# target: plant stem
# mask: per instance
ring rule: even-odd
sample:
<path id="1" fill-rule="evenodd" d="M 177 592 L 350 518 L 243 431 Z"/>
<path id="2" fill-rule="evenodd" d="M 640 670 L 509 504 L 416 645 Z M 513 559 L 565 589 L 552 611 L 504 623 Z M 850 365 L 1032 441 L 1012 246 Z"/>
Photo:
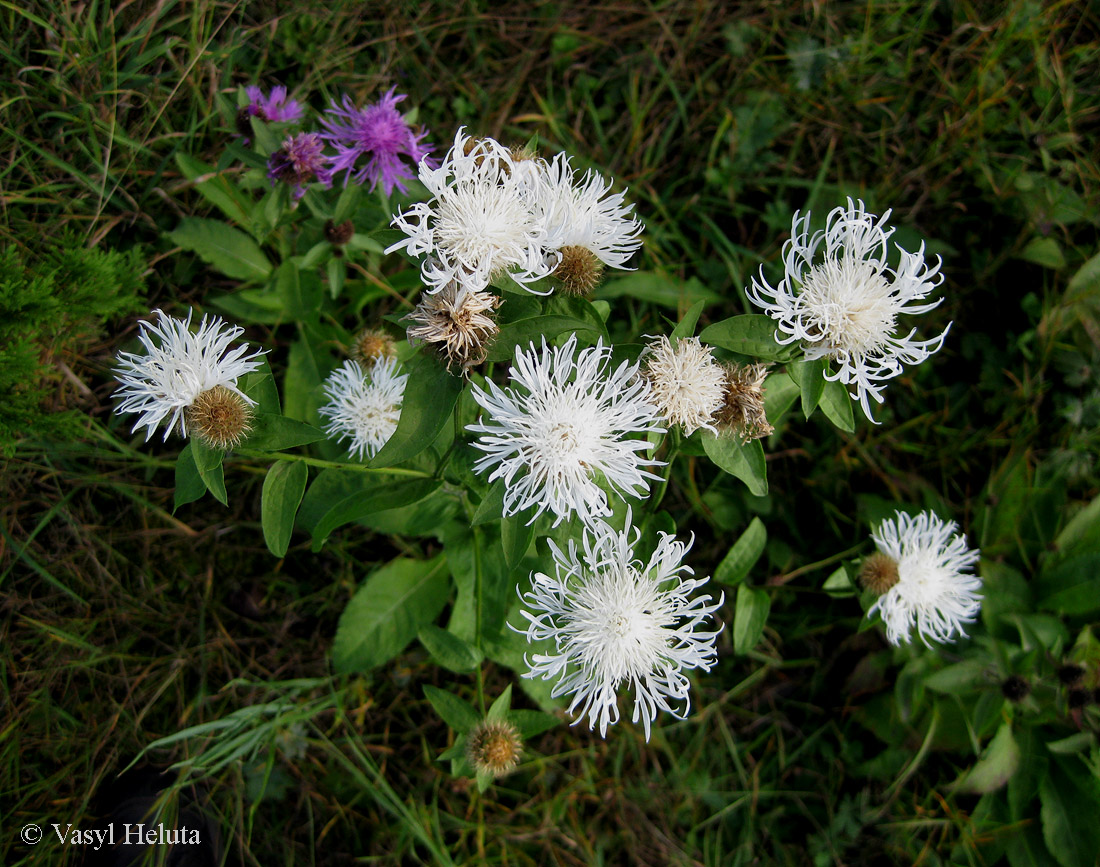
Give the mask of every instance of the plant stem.
<path id="1" fill-rule="evenodd" d="M 239 448 L 234 450 L 235 454 L 245 457 L 260 459 L 269 459 L 301 462 L 311 466 L 326 468 L 331 468 L 368 473 L 396 475 L 420 478 L 432 478 L 433 474 L 420 470 L 393 467 L 381 468 L 375 468 L 360 464 L 353 464 L 324 460 L 300 455 L 281 452 L 269 452 L 255 449 Z"/>

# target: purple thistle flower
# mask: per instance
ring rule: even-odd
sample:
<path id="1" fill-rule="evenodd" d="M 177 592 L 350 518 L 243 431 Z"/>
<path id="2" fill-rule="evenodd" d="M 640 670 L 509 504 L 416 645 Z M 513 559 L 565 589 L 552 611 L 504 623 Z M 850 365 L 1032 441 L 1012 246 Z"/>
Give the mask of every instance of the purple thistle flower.
<path id="1" fill-rule="evenodd" d="M 294 185 L 294 199 L 297 200 L 304 196 L 309 183 L 315 179 L 327 187 L 331 185 L 333 171 L 328 165 L 331 159 L 322 153 L 324 146 L 318 133 L 300 133 L 288 137 L 283 143 L 283 147 L 270 155 L 268 162 L 268 177 L 274 185 L 278 180 Z"/>
<path id="2" fill-rule="evenodd" d="M 358 110 L 347 94 L 342 97 L 342 108 L 332 99 L 330 109 L 320 120 L 326 131 L 319 134 L 336 148 L 338 154 L 332 158 L 333 174 L 346 170 L 346 182 L 352 180 L 359 184 L 369 181 L 372 191 L 379 182 L 388 196 L 395 186 L 404 193 L 407 189 L 403 181 L 413 178 L 418 164 L 431 153 L 432 147 L 423 143 L 427 130 L 415 132 L 395 108 L 406 95 L 395 95 L 395 88 L 391 88 L 377 103 Z M 360 156 L 367 156 L 367 162 L 356 170 L 355 165 Z"/>
<path id="3" fill-rule="evenodd" d="M 246 87 L 246 94 L 250 101 L 246 109 L 251 116 L 255 116 L 269 122 L 300 122 L 303 116 L 303 110 L 300 104 L 295 100 L 287 100 L 287 88 L 280 85 L 273 88 L 269 97 L 265 97 L 259 87 L 255 86 Z"/>

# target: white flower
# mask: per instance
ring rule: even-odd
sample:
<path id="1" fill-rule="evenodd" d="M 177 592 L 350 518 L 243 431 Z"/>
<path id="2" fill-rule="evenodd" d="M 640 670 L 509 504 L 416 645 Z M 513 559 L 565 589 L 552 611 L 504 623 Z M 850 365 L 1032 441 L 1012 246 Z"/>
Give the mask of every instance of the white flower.
<path id="1" fill-rule="evenodd" d="M 650 383 L 653 393 L 652 399 L 670 422 L 680 425 L 688 436 L 701 427 L 717 434 L 713 423 L 715 415 L 723 406 L 726 390 L 726 372 L 712 357 L 710 347 L 704 347 L 696 337 L 678 339 L 675 345 L 663 334 L 649 345 L 645 355 L 645 374 Z"/>
<path id="2" fill-rule="evenodd" d="M 700 668 L 708 671 L 716 659 L 715 639 L 719 631 L 696 631 L 724 602 L 724 595 L 711 605 L 711 595 L 692 596 L 708 580 L 683 577 L 694 573 L 681 562 L 690 546 L 663 532 L 647 564 L 635 557 L 633 548 L 641 534 L 635 528 L 632 542 L 630 516 L 621 534 L 602 523 L 583 531 L 583 558 L 572 539 L 564 552 L 548 539 L 555 562 L 555 575 L 532 574 L 532 590 L 522 596 L 530 610 L 520 611 L 528 622 L 525 632 L 529 641 L 554 640 L 553 653 L 534 654 L 524 678 L 557 679 L 551 696 L 573 695 L 568 712 L 577 714 L 574 724 L 586 715 L 591 729 L 599 724 L 601 737 L 619 718 L 616 690 L 625 683 L 634 693 L 633 722 L 642 721 L 647 741 L 658 709 L 684 719 L 689 709 L 689 681 L 683 669 Z"/>
<path id="3" fill-rule="evenodd" d="M 647 479 L 659 478 L 641 467 L 660 465 L 658 461 L 642 458 L 638 453 L 653 448 L 645 439 L 625 439 L 622 434 L 661 432 L 658 408 L 649 401 L 650 386 L 638 374 L 638 365 L 624 361 L 613 373 L 608 370 L 612 350 L 601 342 L 577 352 L 575 333 L 561 348 L 550 348 L 544 340 L 541 352 L 531 344 L 529 353 L 517 348 L 510 375 L 517 388 L 502 389 L 489 380 L 487 393 L 474 384 L 472 394 L 489 418 L 466 428 L 485 435 L 472 444 L 487 453 L 473 465 L 478 473 L 495 466 L 488 480 L 505 479 L 504 514 L 511 515 L 535 505 L 535 518 L 548 509 L 555 515 L 554 527 L 575 513 L 584 523 L 612 514 L 606 493 L 596 481 L 601 475 L 613 489 L 636 496 L 648 491 Z"/>
<path id="4" fill-rule="evenodd" d="M 872 536 L 880 553 L 896 563 L 897 581 L 869 608 L 868 617 L 878 610 L 886 627 L 888 640 L 895 645 L 909 642 L 914 625 L 926 646 L 930 639 L 940 642 L 953 641 L 956 635 L 965 636 L 963 625 L 976 619 L 981 603 L 981 578 L 961 573 L 979 561 L 979 551 L 968 549 L 965 537 L 960 534 L 952 536 L 958 526 L 953 522 L 946 523 L 930 512 L 923 512 L 914 518 L 898 511 L 895 520 L 885 520 Z"/>
<path id="5" fill-rule="evenodd" d="M 903 365 L 917 365 L 941 347 L 950 325 L 938 337 L 923 341 L 913 339 L 915 328 L 904 336 L 896 336 L 898 314 L 918 314 L 936 307 L 942 300 L 920 304 L 942 281 L 939 258 L 933 267 L 925 264 L 923 242 L 917 254 L 898 248 L 901 262 L 896 270 L 887 267 L 888 240 L 894 229 L 884 229 L 890 210 L 878 219 L 849 198 L 847 208 L 837 207 L 828 216 L 825 229 L 809 235 L 810 213 L 794 218 L 791 237 L 783 247 L 785 277 L 774 290 L 762 277 L 746 290 L 748 297 L 778 322 L 778 329 L 787 336 L 776 338 L 781 344 L 802 340 L 807 360 L 830 359 L 839 369 L 825 377 L 855 388 L 850 394 L 872 421 L 869 397 L 882 404 L 883 382 L 902 373 Z M 815 264 L 815 255 L 824 241 L 824 257 Z"/>
<path id="6" fill-rule="evenodd" d="M 609 194 L 610 184 L 599 174 L 591 169 L 578 179 L 565 154 L 558 154 L 550 164 L 543 163 L 546 183 L 538 189 L 547 235 L 544 246 L 550 256 L 572 249 L 586 250 L 604 265 L 621 269 L 642 243 L 638 236 L 644 228 L 632 213 L 633 205 L 624 205 L 624 193 Z"/>
<path id="7" fill-rule="evenodd" d="M 377 453 L 393 434 L 398 424 L 407 375 L 396 373 L 397 363 L 394 358 L 380 358 L 368 370 L 354 361 L 348 360 L 325 380 L 324 387 L 329 402 L 318 410 L 320 414 L 330 419 L 325 428 L 326 433 L 340 441 L 350 438 L 349 453 L 354 456 L 369 459 Z"/>
<path id="8" fill-rule="evenodd" d="M 237 388 L 239 378 L 259 368 L 264 350 L 258 350 L 249 355 L 247 343 L 231 348 L 231 343 L 244 333 L 241 327 L 228 325 L 218 317 L 204 317 L 196 334 L 189 329 L 193 312 L 189 312 L 186 320 L 176 319 L 159 310 L 152 311 L 160 318 L 158 323 L 141 322 L 138 336 L 146 351 L 143 355 L 120 351 L 115 375 L 121 387 L 115 394 L 122 399 L 115 412 L 141 414 L 133 429 L 146 428 L 146 442 L 161 422 L 168 418 L 164 439 L 178 426 L 181 436 L 188 436 L 186 411 L 200 394 L 219 386 L 237 394 L 251 406 L 256 403 Z"/>
<path id="9" fill-rule="evenodd" d="M 454 281 L 474 290 L 483 290 L 495 275 L 507 271 L 521 285 L 547 275 L 557 262 L 547 262 L 541 252 L 546 230 L 532 201 L 531 183 L 538 173 L 518 172 L 510 151 L 491 138 L 472 139 L 459 130 L 452 146 L 438 169 L 431 169 L 425 161 L 420 163 L 419 178 L 433 195 L 431 201 L 418 203 L 393 218 L 392 224 L 409 236 L 387 248 L 386 253 L 402 248 L 413 257 L 425 256 L 420 270 L 428 292 L 435 294 Z"/>

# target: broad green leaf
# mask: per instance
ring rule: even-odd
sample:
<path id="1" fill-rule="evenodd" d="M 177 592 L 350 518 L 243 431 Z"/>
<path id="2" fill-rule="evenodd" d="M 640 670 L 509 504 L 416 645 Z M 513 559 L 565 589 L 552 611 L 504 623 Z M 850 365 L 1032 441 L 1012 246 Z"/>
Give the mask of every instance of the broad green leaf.
<path id="1" fill-rule="evenodd" d="M 335 299 L 339 296 L 343 289 L 346 277 L 346 266 L 342 258 L 333 257 L 326 263 L 326 273 L 329 289 L 330 297 Z"/>
<path id="2" fill-rule="evenodd" d="M 502 518 L 503 514 L 506 485 L 504 479 L 497 479 L 490 487 L 476 509 L 471 520 L 471 526 L 477 526 L 495 521 Z"/>
<path id="3" fill-rule="evenodd" d="M 322 548 L 329 535 L 338 527 L 373 513 L 411 504 L 425 498 L 442 484 L 441 480 L 415 478 L 381 483 L 358 491 L 333 505 L 323 516 L 312 530 L 313 540 L 312 549 L 315 553 Z"/>
<path id="4" fill-rule="evenodd" d="M 308 478 L 308 469 L 305 463 L 277 461 L 269 469 L 264 481 L 261 498 L 261 523 L 266 544 L 273 555 L 280 558 L 285 556 L 293 530 L 294 518 L 303 496 Z"/>
<path id="5" fill-rule="evenodd" d="M 470 672 L 477 668 L 483 657 L 476 647 L 455 635 L 432 624 L 427 624 L 418 631 L 418 638 L 437 664 L 450 671 L 458 673 Z"/>
<path id="6" fill-rule="evenodd" d="M 354 217 L 362 194 L 363 185 L 358 183 L 347 183 L 338 199 L 333 213 L 332 222 L 337 226 Z"/>
<path id="7" fill-rule="evenodd" d="M 595 341 L 595 336 L 601 333 L 600 328 L 592 322 L 561 315 L 546 315 L 522 319 L 504 326 L 490 348 L 488 355 L 489 361 L 506 361 L 512 358 L 516 349 L 528 350 L 532 343 L 537 348 L 541 347 L 540 337 L 544 336 L 549 340 L 563 333 L 591 332 Z"/>
<path id="8" fill-rule="evenodd" d="M 1040 797 L 1043 837 L 1047 847 L 1062 867 L 1095 867 L 1100 856 L 1100 823 L 1096 820 L 1100 813 L 1100 781 L 1090 773 L 1086 765 L 1076 758 L 1054 755 L 1051 761 L 1048 775 L 1040 783 Z"/>
<path id="9" fill-rule="evenodd" d="M 715 571 L 714 576 L 716 581 L 729 585 L 735 585 L 744 581 L 764 550 L 767 539 L 767 531 L 759 517 L 754 517 L 746 529 L 730 549 Z"/>
<path id="10" fill-rule="evenodd" d="M 1065 257 L 1060 245 L 1056 239 L 1051 237 L 1033 237 L 1016 257 L 1052 270 L 1058 270 L 1066 266 Z"/>
<path id="11" fill-rule="evenodd" d="M 611 299 L 625 296 L 679 310 L 685 304 L 691 305 L 701 300 L 710 303 L 722 303 L 725 299 L 717 293 L 707 288 L 696 277 L 684 281 L 654 272 L 638 271 L 611 279 L 594 291 L 595 297 L 601 299 Z"/>
<path id="12" fill-rule="evenodd" d="M 1050 752 L 1060 755 L 1068 755 L 1088 750 L 1096 740 L 1092 732 L 1079 732 L 1064 738 L 1049 742 L 1045 745 Z"/>
<path id="13" fill-rule="evenodd" d="M 984 678 L 986 664 L 984 660 L 969 659 L 950 665 L 926 677 L 925 682 L 925 687 L 936 692 L 950 694 L 964 694 L 980 689 L 989 687 Z"/>
<path id="14" fill-rule="evenodd" d="M 174 243 L 195 253 L 206 262 L 228 277 L 245 281 L 262 282 L 270 277 L 273 268 L 260 248 L 251 237 L 240 230 L 219 221 L 188 217 L 182 219 L 178 227 L 168 235 Z"/>
<path id="15" fill-rule="evenodd" d="M 560 725 L 561 721 L 553 715 L 539 711 L 522 710 L 510 710 L 506 716 L 507 720 L 516 726 L 522 739 L 527 740 L 544 732 Z"/>
<path id="16" fill-rule="evenodd" d="M 318 408 L 318 392 L 322 381 L 314 347 L 307 340 L 300 338 L 291 343 L 288 355 L 286 371 L 283 382 L 285 416 L 302 421 L 312 417 L 312 413 Z"/>
<path id="17" fill-rule="evenodd" d="M 714 323 L 703 330 L 700 335 L 701 341 L 756 359 L 768 361 L 790 361 L 795 355 L 797 350 L 793 344 L 781 345 L 775 339 L 776 328 L 774 320 L 763 314 L 744 314 Z"/>
<path id="18" fill-rule="evenodd" d="M 799 386 L 801 397 L 801 407 L 805 418 L 809 419 L 820 402 L 826 386 L 824 375 L 826 364 L 823 359 L 811 361 L 793 362 L 787 368 L 792 378 Z"/>
<path id="19" fill-rule="evenodd" d="M 841 565 L 827 578 L 822 587 L 829 595 L 838 598 L 843 598 L 856 595 L 857 590 L 845 566 Z"/>
<path id="20" fill-rule="evenodd" d="M 784 414 L 789 410 L 800 393 L 799 387 L 786 372 L 776 372 L 769 375 L 766 379 L 763 387 L 765 399 L 764 401 L 766 418 L 772 425 L 777 427 Z"/>
<path id="21" fill-rule="evenodd" d="M 706 304 L 706 300 L 700 300 L 691 307 L 672 331 L 671 338 L 684 338 L 691 337 L 694 333 L 699 318 Z"/>
<path id="22" fill-rule="evenodd" d="M 1072 553 L 1086 553 L 1100 550 L 1100 495 L 1082 509 L 1068 522 L 1055 539 L 1054 546 L 1057 558 L 1061 559 Z"/>
<path id="23" fill-rule="evenodd" d="M 836 380 L 826 381 L 820 401 L 820 405 L 827 418 L 837 427 L 845 432 L 852 433 L 855 429 L 855 424 L 852 404 L 853 402 L 845 386 Z"/>
<path id="24" fill-rule="evenodd" d="M 181 506 L 199 499 L 206 491 L 206 485 L 200 475 L 193 456 L 190 440 L 180 452 L 175 468 L 174 511 L 178 510 Z"/>
<path id="25" fill-rule="evenodd" d="M 253 409 L 260 413 L 269 413 L 277 415 L 281 413 L 278 390 L 276 386 L 266 356 L 260 359 L 260 368 L 245 375 L 240 384 L 241 391 L 256 403 Z"/>
<path id="26" fill-rule="evenodd" d="M 1100 551 L 1070 557 L 1057 565 L 1042 572 L 1037 583 L 1038 608 L 1055 612 L 1064 615 L 1090 615 L 1100 611 Z"/>
<path id="27" fill-rule="evenodd" d="M 271 325 L 280 324 L 286 320 L 281 301 L 276 293 L 269 287 L 261 289 L 242 290 L 232 294 L 211 296 L 207 299 L 210 305 L 236 321 Z"/>
<path id="28" fill-rule="evenodd" d="M 408 378 L 397 428 L 383 447 L 370 462 L 371 467 L 389 467 L 403 462 L 419 454 L 433 442 L 449 419 L 464 384 L 463 378 L 450 374 L 434 354 L 421 351 L 403 367 Z"/>
<path id="29" fill-rule="evenodd" d="M 769 614 L 771 601 L 768 593 L 764 590 L 743 583 L 737 586 L 736 608 L 732 633 L 735 653 L 744 654 L 753 649 L 760 640 Z"/>
<path id="30" fill-rule="evenodd" d="M 450 693 L 431 685 L 424 685 L 425 696 L 443 721 L 455 731 L 459 733 L 467 732 L 479 723 L 481 718 L 479 713 L 466 701 Z"/>
<path id="31" fill-rule="evenodd" d="M 982 794 L 997 790 L 1004 786 L 1016 771 L 1020 762 L 1020 751 L 1013 736 L 1010 723 L 1006 721 L 1001 724 L 995 736 L 983 752 L 982 756 L 970 771 L 960 782 L 960 790 L 968 792 Z"/>
<path id="32" fill-rule="evenodd" d="M 765 459 L 762 445 L 759 440 L 753 440 L 746 444 L 741 444 L 737 438 L 730 436 L 716 436 L 705 431 L 702 435 L 703 448 L 707 455 L 718 467 L 744 481 L 753 495 L 764 496 L 768 491 Z"/>
<path id="33" fill-rule="evenodd" d="M 422 561 L 399 558 L 373 572 L 357 590 L 339 619 L 333 645 L 333 665 L 337 673 L 344 674 L 367 671 L 388 662 L 400 653 L 417 634 L 422 627 L 435 619 L 447 601 L 449 585 L 446 561 L 441 553 L 430 561 Z"/>
<path id="34" fill-rule="evenodd" d="M 253 416 L 252 429 L 244 444 L 246 447 L 271 451 L 285 450 L 323 440 L 326 436 L 324 432 L 308 424 L 276 414 L 258 412 Z"/>
<path id="35" fill-rule="evenodd" d="M 500 530 L 505 566 L 509 572 L 515 568 L 525 555 L 534 537 L 535 530 L 534 523 L 526 514 L 522 513 L 513 516 L 502 518 Z"/>
<path id="36" fill-rule="evenodd" d="M 190 442 L 192 455 L 199 474 L 206 487 L 223 505 L 227 505 L 227 494 L 224 482 L 223 465 L 224 452 L 219 449 L 212 449 L 208 447 L 198 438 L 191 438 Z"/>
<path id="37" fill-rule="evenodd" d="M 503 632 L 511 632 L 504 625 L 510 603 L 516 599 L 516 581 L 511 579 L 500 555 L 500 541 L 495 527 L 489 526 L 474 528 L 456 521 L 444 528 L 444 549 L 447 553 L 449 566 L 457 591 L 447 629 L 467 641 L 483 648 L 488 655 L 487 643 L 495 639 Z M 480 588 L 478 577 L 480 569 Z"/>
<path id="38" fill-rule="evenodd" d="M 214 167 L 180 151 L 176 151 L 175 158 L 177 165 L 182 173 L 190 180 L 195 182 L 194 187 L 207 201 L 219 208 L 225 216 L 238 225 L 247 225 L 249 218 L 250 200 L 226 175 L 217 171 Z"/>
<path id="39" fill-rule="evenodd" d="M 486 720 L 504 720 L 510 709 L 511 704 L 512 684 L 509 683 L 499 697 L 494 700 L 486 715 Z"/>

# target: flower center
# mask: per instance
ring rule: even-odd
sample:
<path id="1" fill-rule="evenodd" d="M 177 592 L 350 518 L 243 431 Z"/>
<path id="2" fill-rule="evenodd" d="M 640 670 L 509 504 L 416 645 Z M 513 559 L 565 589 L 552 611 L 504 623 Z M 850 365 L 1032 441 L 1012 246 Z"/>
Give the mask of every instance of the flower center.
<path id="1" fill-rule="evenodd" d="M 851 258 L 826 260 L 806 274 L 798 301 L 808 315 L 809 331 L 819 333 L 823 342 L 833 350 L 833 356 L 864 355 L 883 348 L 895 327 L 896 317 L 903 303 L 893 291 L 892 286 L 875 264 Z"/>

